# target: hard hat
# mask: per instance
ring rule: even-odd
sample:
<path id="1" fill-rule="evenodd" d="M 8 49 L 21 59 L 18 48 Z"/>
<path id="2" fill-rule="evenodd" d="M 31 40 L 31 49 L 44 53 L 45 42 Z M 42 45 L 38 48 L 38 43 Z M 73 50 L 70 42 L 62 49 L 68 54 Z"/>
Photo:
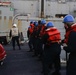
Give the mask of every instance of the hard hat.
<path id="1" fill-rule="evenodd" d="M 46 20 L 41 20 L 41 24 L 46 24 Z"/>
<path id="2" fill-rule="evenodd" d="M 54 27 L 54 24 L 52 22 L 48 22 L 46 27 Z"/>
<path id="3" fill-rule="evenodd" d="M 17 27 L 17 24 L 13 24 L 13 26 Z"/>
<path id="4" fill-rule="evenodd" d="M 72 22 L 74 22 L 74 17 L 71 15 L 66 15 L 63 20 L 63 23 Z"/>
<path id="5" fill-rule="evenodd" d="M 38 22 L 35 21 L 34 24 L 36 26 L 38 26 Z"/>

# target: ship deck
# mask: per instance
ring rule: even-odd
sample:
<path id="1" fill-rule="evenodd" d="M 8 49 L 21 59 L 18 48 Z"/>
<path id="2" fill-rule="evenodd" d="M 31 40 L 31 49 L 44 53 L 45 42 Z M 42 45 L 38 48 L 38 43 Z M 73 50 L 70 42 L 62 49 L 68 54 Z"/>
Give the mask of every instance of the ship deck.
<path id="1" fill-rule="evenodd" d="M 29 49 L 28 44 L 26 43 L 20 47 L 23 49 L 19 50 L 18 51 L 18 47 L 16 45 L 16 50 L 12 50 L 12 45 L 11 44 L 4 46 L 5 49 L 7 53 L 7 56 L 5 60 L 4 59 L 4 63 L 1 67 L 0 65 L 0 75 L 44 75 L 41 73 L 42 69 L 42 65 L 40 60 L 39 62 L 37 57 L 32 57 L 33 53 L 34 52 L 27 52 Z M 66 75 L 66 68 L 65 64 L 61 64 L 62 68 L 61 66 L 61 75 Z"/>

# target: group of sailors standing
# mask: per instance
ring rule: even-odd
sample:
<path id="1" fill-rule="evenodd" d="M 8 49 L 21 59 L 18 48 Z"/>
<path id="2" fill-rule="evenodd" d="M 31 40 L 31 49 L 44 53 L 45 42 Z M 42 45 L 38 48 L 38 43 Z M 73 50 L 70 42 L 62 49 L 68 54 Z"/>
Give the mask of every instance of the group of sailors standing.
<path id="1" fill-rule="evenodd" d="M 34 52 L 34 55 L 32 56 L 38 56 L 39 60 L 43 61 L 42 62 L 42 71 L 44 75 L 48 75 L 50 71 L 49 70 L 49 66 L 51 70 L 52 69 L 52 65 L 54 65 L 55 69 L 55 71 L 51 74 L 54 75 L 60 75 L 60 67 L 61 69 L 60 62 L 60 58 L 61 48 L 60 43 L 61 39 L 60 32 L 56 27 L 55 28 L 53 22 L 50 22 L 46 23 L 46 20 L 39 20 L 38 22 L 34 21 L 36 22 L 31 21 L 30 24 L 30 26 L 28 28 L 27 35 L 29 40 L 28 44 L 30 49 L 29 52 L 32 51 Z"/>
<path id="2" fill-rule="evenodd" d="M 61 75 L 60 71 L 61 69 L 60 57 L 61 51 L 61 45 L 63 46 L 63 50 L 65 50 L 66 54 L 67 57 L 67 53 L 68 53 L 68 59 L 66 58 L 67 63 L 66 64 L 66 75 L 76 75 L 76 65 L 75 67 L 76 63 L 76 25 L 74 17 L 72 15 L 68 14 L 69 15 L 66 15 L 63 19 L 62 23 L 64 24 L 65 32 L 65 34 L 64 39 L 61 39 L 60 31 L 54 26 L 53 22 L 47 22 L 46 24 L 46 20 L 39 20 L 38 22 L 34 21 L 36 22 L 31 21 L 30 24 L 30 26 L 28 28 L 27 35 L 29 39 L 29 43 L 28 43 L 30 50 L 28 51 L 33 51 L 34 53 L 33 57 L 34 56 L 39 56 L 37 57 L 41 60 L 42 64 L 42 71 L 43 75 Z M 54 69 L 53 73 L 52 70 L 52 69 Z M 65 44 L 67 45 L 64 45 Z"/>

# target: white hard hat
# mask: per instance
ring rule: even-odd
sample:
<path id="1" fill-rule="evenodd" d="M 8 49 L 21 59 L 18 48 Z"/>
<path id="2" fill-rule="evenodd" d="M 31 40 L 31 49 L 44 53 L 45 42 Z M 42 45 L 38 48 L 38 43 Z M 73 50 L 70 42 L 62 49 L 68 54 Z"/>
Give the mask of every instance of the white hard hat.
<path id="1" fill-rule="evenodd" d="M 17 24 L 13 24 L 13 26 L 17 27 Z"/>

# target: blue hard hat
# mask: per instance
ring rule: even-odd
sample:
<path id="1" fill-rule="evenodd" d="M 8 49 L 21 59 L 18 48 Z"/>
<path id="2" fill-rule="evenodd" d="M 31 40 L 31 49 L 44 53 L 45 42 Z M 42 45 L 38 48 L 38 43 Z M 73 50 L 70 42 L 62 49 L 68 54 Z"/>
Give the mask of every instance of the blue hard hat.
<path id="1" fill-rule="evenodd" d="M 71 15 L 66 15 L 63 20 L 63 23 L 72 22 L 74 22 L 74 17 Z"/>
<path id="2" fill-rule="evenodd" d="M 34 25 L 37 26 L 38 26 L 38 22 L 34 22 Z"/>
<path id="3" fill-rule="evenodd" d="M 46 20 L 41 20 L 41 24 L 46 24 Z"/>
<path id="4" fill-rule="evenodd" d="M 48 22 L 46 26 L 47 27 L 54 27 L 54 24 L 52 22 Z"/>

